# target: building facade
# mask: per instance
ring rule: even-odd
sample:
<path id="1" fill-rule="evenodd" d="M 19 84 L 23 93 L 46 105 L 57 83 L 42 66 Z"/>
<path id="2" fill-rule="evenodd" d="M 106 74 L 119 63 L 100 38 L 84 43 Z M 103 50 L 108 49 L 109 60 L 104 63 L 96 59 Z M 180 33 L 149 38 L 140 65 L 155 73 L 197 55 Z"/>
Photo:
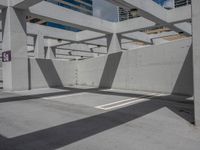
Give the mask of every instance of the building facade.
<path id="1" fill-rule="evenodd" d="M 182 6 L 191 4 L 191 0 L 174 0 L 174 6 L 177 7 L 181 7 Z"/>
<path id="2" fill-rule="evenodd" d="M 153 1 L 167 9 L 172 9 L 177 7 L 186 6 L 184 5 L 189 5 L 191 4 L 191 0 L 153 0 Z M 137 17 L 138 17 L 137 10 L 138 9 L 129 10 L 123 9 L 125 8 L 118 7 L 118 21 L 122 21 L 130 19 Z"/>

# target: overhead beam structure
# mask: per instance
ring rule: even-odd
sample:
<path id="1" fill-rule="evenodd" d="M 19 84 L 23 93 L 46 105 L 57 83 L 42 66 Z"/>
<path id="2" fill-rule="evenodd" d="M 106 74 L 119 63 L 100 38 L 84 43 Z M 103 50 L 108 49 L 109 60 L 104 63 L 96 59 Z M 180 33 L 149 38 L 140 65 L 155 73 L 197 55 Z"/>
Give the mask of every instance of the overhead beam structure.
<path id="1" fill-rule="evenodd" d="M 82 31 L 78 32 L 76 34 L 76 40 L 80 42 L 82 42 L 90 40 L 98 39 L 106 36 L 106 34 L 95 32 L 87 30 Z"/>
<path id="2" fill-rule="evenodd" d="M 60 29 L 50 27 L 42 25 L 35 24 L 31 23 L 27 23 L 27 34 L 34 35 L 36 35 L 40 33 L 44 35 L 44 37 L 49 38 L 61 39 L 64 40 L 79 43 L 77 42 L 82 42 L 92 40 L 101 38 L 106 36 L 106 34 L 96 32 L 87 30 L 82 31 L 78 32 L 74 32 Z"/>
<path id="3" fill-rule="evenodd" d="M 37 18 L 43 19 L 48 21 L 53 22 L 64 25 L 68 26 L 72 26 L 81 29 L 86 29 L 102 33 L 113 33 L 113 23 L 105 20 L 100 19 L 96 17 L 86 15 L 82 13 L 78 12 L 65 8 L 58 6 L 48 2 L 43 1 L 39 3 L 29 8 L 29 9 L 27 12 L 28 14 Z"/>
<path id="4" fill-rule="evenodd" d="M 134 32 L 132 33 L 122 34 L 121 37 L 127 39 L 132 40 L 138 42 L 143 42 L 145 44 L 153 44 L 148 34 L 147 34 L 143 32 Z"/>
<path id="5" fill-rule="evenodd" d="M 10 0 L 10 6 L 21 9 L 26 9 L 44 0 Z"/>
<path id="6" fill-rule="evenodd" d="M 39 3 L 35 5 L 29 8 L 29 14 L 45 20 L 47 20 L 62 24 L 63 25 L 72 25 L 79 28 L 88 29 L 88 31 L 87 30 L 76 34 L 76 39 L 73 39 L 73 36 L 68 36 L 69 38 L 64 40 L 75 41 L 84 41 L 101 38 L 105 36 L 105 34 L 112 34 L 114 33 L 119 34 L 142 30 L 148 28 L 154 27 L 159 24 L 149 20 L 141 17 L 117 23 L 114 23 L 107 21 L 94 17 L 83 14 L 75 11 L 60 7 L 45 1 L 38 3 L 40 1 L 36 1 L 32 2 L 32 0 L 17 0 L 12 3 L 15 3 L 16 5 L 21 4 L 27 4 L 28 7 L 28 3 L 31 4 Z M 140 41 L 147 42 L 145 41 L 147 37 L 144 37 L 144 40 L 141 39 L 141 36 L 137 37 L 140 38 L 134 37 L 135 41 Z M 175 17 L 177 18 L 172 18 L 171 21 L 176 22 L 180 22 L 180 17 Z M 189 16 L 185 15 L 181 15 L 181 19 L 183 20 L 187 20 Z M 177 9 L 178 11 L 177 15 L 178 14 L 183 11 L 181 9 Z M 31 28 L 27 27 L 27 30 L 34 34 L 31 30 Z M 68 37 L 64 35 L 63 38 L 61 35 L 60 39 Z M 182 26 L 181 27 L 177 25 L 177 28 L 182 28 L 180 27 L 186 28 Z M 56 13 L 51 13 L 53 9 Z M 82 19 L 83 20 L 76 19 L 77 17 Z M 164 9 L 164 13 L 169 11 L 165 10 Z M 170 10 L 169 14 L 173 12 L 171 11 Z M 133 6 L 129 5 L 127 6 L 131 7 Z M 45 28 L 48 30 L 51 28 L 49 26 L 49 29 Z M 50 37 L 48 34 L 46 37 Z M 56 35 L 52 38 L 57 37 Z M 42 28 L 45 30 L 44 26 Z M 46 8 L 45 10 L 42 8 Z M 47 34 L 50 32 L 46 32 Z M 57 34 L 53 34 L 51 35 L 55 35 Z M 46 31 L 41 31 L 44 32 Z"/>
<path id="7" fill-rule="evenodd" d="M 151 28 L 156 26 L 156 23 L 147 19 L 146 19 L 142 17 L 140 17 L 132 19 L 119 22 L 114 24 L 115 33 L 120 34 L 132 32 L 139 31 L 147 28 Z"/>
<path id="8" fill-rule="evenodd" d="M 44 37 L 48 37 L 57 39 L 61 39 L 71 41 L 76 41 L 76 33 L 71 31 L 63 30 L 59 29 L 46 26 L 42 25 L 35 24 L 31 23 L 27 23 L 27 34 L 34 35 L 36 35 L 40 33 L 44 35 Z"/>
<path id="9" fill-rule="evenodd" d="M 139 12 L 139 14 L 145 18 L 154 22 L 157 24 L 168 27 L 169 28 L 177 32 L 182 32 L 187 35 L 191 35 L 191 34 L 184 30 L 177 27 L 173 25 L 173 23 L 185 21 L 191 19 L 191 11 L 190 13 L 191 8 L 192 7 L 188 6 L 185 7 L 186 11 L 185 10 L 175 9 L 173 11 L 167 10 L 155 3 L 155 2 L 147 0 L 140 1 L 136 0 L 119 0 L 121 1 L 115 0 L 106 0 L 117 5 L 121 7 L 123 7 L 127 9 L 137 8 Z"/>

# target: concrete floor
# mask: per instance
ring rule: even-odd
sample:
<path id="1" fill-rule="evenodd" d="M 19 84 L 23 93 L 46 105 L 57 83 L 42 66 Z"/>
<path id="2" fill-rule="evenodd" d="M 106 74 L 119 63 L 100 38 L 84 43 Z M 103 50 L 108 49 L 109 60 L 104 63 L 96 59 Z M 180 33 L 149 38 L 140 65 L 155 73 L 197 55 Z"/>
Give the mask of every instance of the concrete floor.
<path id="1" fill-rule="evenodd" d="M 42 89 L 27 91 L 8 93 L 0 91 L 0 150 L 77 150 L 135 150 L 184 150 L 199 150 L 200 144 L 200 130 L 195 128 L 190 122 L 193 122 L 193 102 L 184 97 L 167 96 L 163 94 L 138 92 L 117 90 L 110 90 L 88 89 L 80 88 L 50 89 Z"/>

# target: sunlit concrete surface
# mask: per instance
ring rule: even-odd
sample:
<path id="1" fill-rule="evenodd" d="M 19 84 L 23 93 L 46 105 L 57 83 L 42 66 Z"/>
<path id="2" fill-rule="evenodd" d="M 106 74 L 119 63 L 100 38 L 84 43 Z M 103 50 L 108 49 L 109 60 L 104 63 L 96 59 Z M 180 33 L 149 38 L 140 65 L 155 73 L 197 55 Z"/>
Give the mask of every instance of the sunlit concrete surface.
<path id="1" fill-rule="evenodd" d="M 172 9 L 165 9 L 151 0 L 106 0 L 117 6 L 138 13 L 134 18 L 120 22 L 112 22 L 59 6 L 47 1 L 39 0 L 0 0 L 0 49 L 2 53 L 0 57 L 3 62 L 0 61 L 0 150 L 113 150 L 186 150 L 199 150 L 200 144 L 200 57 L 199 32 L 200 20 L 200 0 L 192 0 L 192 4 Z M 77 32 L 59 29 L 44 25 L 46 21 L 51 22 L 64 26 L 71 26 L 78 29 Z"/>
<path id="2" fill-rule="evenodd" d="M 164 94 L 143 92 L 137 92 L 111 89 L 109 90 L 103 90 L 91 88 L 76 88 L 70 87 L 62 89 L 43 89 L 28 91 L 15 92 L 11 94 L 7 93 L 1 93 L 0 104 L 0 149 L 7 150 L 19 149 L 22 150 L 49 150 L 54 149 L 93 150 L 112 149 L 119 150 L 124 149 L 128 150 L 136 149 L 140 150 L 149 149 L 161 149 L 166 150 L 170 149 L 183 150 L 198 150 L 200 143 L 200 133 L 191 123 L 193 120 L 193 103 L 191 98 L 183 97 L 176 97 L 176 101 L 173 100 L 175 96 L 169 96 Z M 119 107 L 107 110 L 98 109 L 96 106 L 104 105 L 114 103 Z M 135 103 L 120 106 L 118 101 L 134 98 Z M 143 98 L 146 101 L 139 101 Z M 5 95 L 10 97 L 5 99 Z"/>

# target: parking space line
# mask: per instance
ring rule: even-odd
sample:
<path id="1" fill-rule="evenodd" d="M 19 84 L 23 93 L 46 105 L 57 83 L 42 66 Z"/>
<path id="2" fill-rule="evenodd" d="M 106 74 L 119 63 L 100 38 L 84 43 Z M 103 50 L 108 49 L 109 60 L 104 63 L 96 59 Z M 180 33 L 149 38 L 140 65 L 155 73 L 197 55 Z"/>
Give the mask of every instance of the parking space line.
<path id="1" fill-rule="evenodd" d="M 122 100 L 115 102 L 102 105 L 96 106 L 95 108 L 104 110 L 108 110 L 124 106 L 131 104 L 134 104 L 142 102 L 147 101 L 151 98 L 158 96 L 162 96 L 164 94 L 158 94 L 152 93 L 148 96 L 144 96 L 131 98 L 123 100 Z"/>
<path id="2" fill-rule="evenodd" d="M 130 101 L 131 100 L 143 98 L 151 96 L 155 96 L 157 94 L 155 93 L 149 93 L 151 94 L 139 97 L 130 98 L 122 100 L 121 100 L 114 102 L 102 105 L 99 106 L 101 107 L 107 106 L 120 103 Z"/>
<path id="3" fill-rule="evenodd" d="M 81 92 L 83 93 L 78 93 L 67 95 L 56 96 L 46 97 L 41 98 L 44 99 L 49 100 L 52 99 L 56 99 L 63 98 L 67 97 L 78 96 L 86 94 L 87 93 Z"/>

